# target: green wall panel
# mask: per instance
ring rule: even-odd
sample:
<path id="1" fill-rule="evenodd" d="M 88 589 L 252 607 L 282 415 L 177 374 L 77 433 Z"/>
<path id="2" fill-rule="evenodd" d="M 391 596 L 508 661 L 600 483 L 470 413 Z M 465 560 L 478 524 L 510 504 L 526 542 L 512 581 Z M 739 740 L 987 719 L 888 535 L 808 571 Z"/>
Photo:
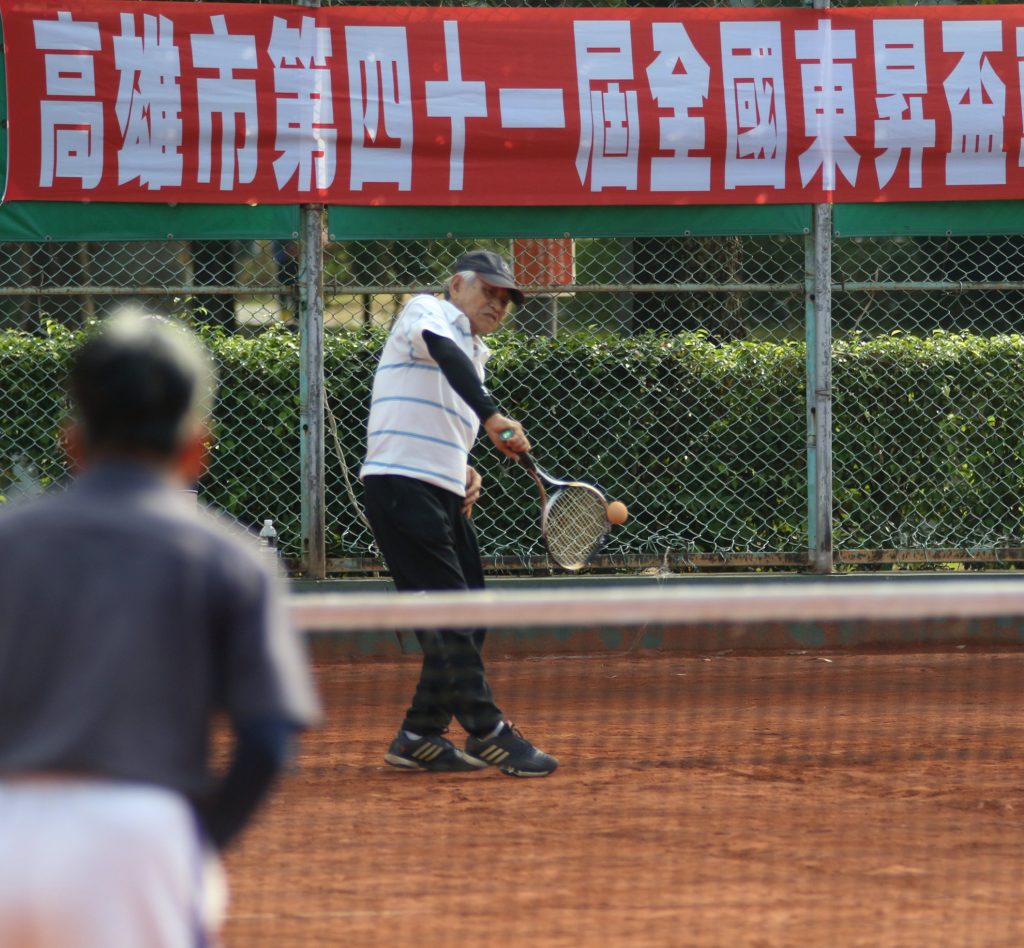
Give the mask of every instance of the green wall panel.
<path id="1" fill-rule="evenodd" d="M 1024 234 L 1024 201 L 979 201 L 975 202 L 944 202 L 881 204 L 835 204 L 833 215 L 833 228 L 836 237 L 878 237 L 907 235 L 918 236 Z"/>
<path id="2" fill-rule="evenodd" d="M 711 206 L 632 206 L 505 207 L 499 208 L 460 207 L 330 207 L 329 226 L 331 238 L 339 240 L 504 237 L 582 237 L 775 235 L 807 233 L 811 222 L 810 205 Z"/>
<path id="3" fill-rule="evenodd" d="M 296 206 L 152 205 L 109 203 L 83 204 L 58 202 L 11 202 L 0 205 L 0 242 L 198 239 L 288 239 L 299 236 L 299 210 Z"/>

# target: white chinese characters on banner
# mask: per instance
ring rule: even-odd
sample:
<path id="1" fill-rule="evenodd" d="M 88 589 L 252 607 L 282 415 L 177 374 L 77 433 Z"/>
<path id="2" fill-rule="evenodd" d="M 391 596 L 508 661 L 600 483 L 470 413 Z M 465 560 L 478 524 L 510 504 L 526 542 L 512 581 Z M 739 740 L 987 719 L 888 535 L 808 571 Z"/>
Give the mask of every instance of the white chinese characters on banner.
<path id="1" fill-rule="evenodd" d="M 12 99 L 8 194 L 17 199 L 303 201 L 398 203 L 485 203 L 495 195 L 490 172 L 499 165 L 509 203 L 595 203 L 664 204 L 665 195 L 692 195 L 695 203 L 743 202 L 739 189 L 757 189 L 756 201 L 927 200 L 1019 195 L 1024 187 L 1024 28 L 1011 13 L 950 14 L 924 8 L 910 15 L 861 10 L 768 12 L 751 19 L 725 12 L 684 15 L 637 11 L 549 11 L 551 28 L 531 34 L 530 48 L 494 67 L 504 41 L 531 26 L 514 13 L 481 16 L 442 9 L 410 19 L 400 10 L 234 10 L 216 14 L 183 4 L 157 8 L 153 0 L 127 6 L 104 0 L 50 13 L 44 0 L 3 0 L 10 67 L 25 84 Z"/>
<path id="2" fill-rule="evenodd" d="M 708 64 L 699 54 L 681 24 L 655 23 L 652 29 L 653 46 L 657 56 L 647 69 L 650 91 L 659 108 L 671 112 L 659 119 L 660 149 L 671 153 L 671 157 L 655 156 L 651 161 L 651 191 L 711 191 L 711 160 L 709 156 L 694 156 L 689 152 L 703 150 L 706 144 L 706 129 L 704 115 L 692 115 L 690 111 L 701 110 L 704 106 L 709 92 L 710 72 Z"/>
<path id="3" fill-rule="evenodd" d="M 481 118 L 487 116 L 486 84 L 481 81 L 463 80 L 459 41 L 458 22 L 446 21 L 444 25 L 445 48 L 448 76 L 447 80 L 425 82 L 425 93 L 427 114 L 432 117 L 448 118 L 451 123 L 451 139 L 449 161 L 449 191 L 462 191 L 464 182 L 464 158 L 466 138 L 466 120 L 470 118 Z"/>
<path id="4" fill-rule="evenodd" d="M 639 109 L 636 89 L 622 88 L 622 83 L 631 84 L 634 78 L 630 22 L 625 20 L 576 21 L 574 26 L 580 117 L 580 138 L 576 160 L 578 179 L 594 193 L 609 187 L 623 187 L 629 190 L 637 190 L 639 153 Z"/>
<path id="5" fill-rule="evenodd" d="M 361 191 L 366 183 L 396 183 L 400 191 L 410 191 L 412 182 L 413 121 L 407 33 L 405 27 L 369 27 L 347 26 L 345 30 L 351 118 L 351 191 Z"/>
<path id="6" fill-rule="evenodd" d="M 852 65 L 856 55 L 856 33 L 852 30 L 835 30 L 827 20 L 820 20 L 816 30 L 798 30 L 795 34 L 797 60 L 801 62 L 801 76 L 805 128 L 813 140 L 811 146 L 798 157 L 802 183 L 805 187 L 821 168 L 823 190 L 834 191 L 836 184 L 836 172 L 840 170 L 850 186 L 856 184 L 860 158 L 848 140 L 856 135 L 856 107 Z"/>
<path id="7" fill-rule="evenodd" d="M 137 36 L 135 15 L 124 12 L 121 16 L 121 33 L 113 39 L 114 65 L 120 76 L 115 110 L 123 139 L 118 154 L 118 184 L 138 179 L 142 186 L 155 190 L 168 186 L 181 186 L 183 159 L 181 152 L 182 136 L 179 50 L 174 42 L 173 23 L 164 16 L 144 15 L 142 34 Z"/>
<path id="8" fill-rule="evenodd" d="M 74 21 L 71 13 L 60 11 L 56 20 L 33 20 L 36 49 L 43 52 L 45 75 L 45 98 L 40 102 L 41 136 L 39 183 L 41 187 L 52 187 L 56 178 L 75 178 L 81 180 L 83 189 L 95 189 L 101 182 L 103 171 L 103 139 L 104 125 L 102 104 L 96 100 L 95 55 L 101 48 L 100 29 L 96 22 Z"/>
<path id="9" fill-rule="evenodd" d="M 935 120 L 924 116 L 924 102 L 927 91 L 927 60 L 925 54 L 924 24 L 922 20 L 895 19 L 875 21 L 873 33 L 878 119 L 874 122 L 875 145 L 884 151 L 874 160 L 880 188 L 885 187 L 894 176 L 902 156 L 907 153 L 909 187 L 922 188 L 922 160 L 924 148 L 935 146 Z"/>
<path id="10" fill-rule="evenodd" d="M 963 54 L 943 84 L 952 125 L 951 151 L 946 157 L 946 183 L 953 185 L 978 184 L 1004 184 L 1006 180 L 1006 164 L 1003 142 L 1006 95 L 1005 85 L 995 72 L 987 54 L 1002 51 L 1002 24 L 997 21 L 959 21 L 943 23 L 943 47 L 946 52 L 957 52 Z"/>
<path id="11" fill-rule="evenodd" d="M 273 164 L 277 185 L 281 189 L 294 179 L 298 188 L 306 192 L 314 186 L 323 191 L 333 183 L 337 166 L 337 132 L 334 122 L 329 64 L 333 52 L 330 29 L 316 26 L 314 17 L 303 16 L 299 28 L 291 27 L 284 18 L 274 17 L 268 53 L 273 66 L 276 101 L 276 148 L 279 153 Z"/>
<path id="12" fill-rule="evenodd" d="M 725 152 L 725 186 L 729 189 L 745 186 L 765 186 L 782 190 L 786 186 L 787 124 L 780 24 L 776 22 L 727 22 L 722 24 L 720 37 L 722 54 L 727 138 Z"/>
<path id="13" fill-rule="evenodd" d="M 507 87 L 499 89 L 499 109 L 502 129 L 562 129 L 566 126 L 564 96 L 564 90 L 560 88 L 521 88 Z"/>
<path id="14" fill-rule="evenodd" d="M 199 156 L 197 180 L 201 183 L 210 183 L 212 176 L 215 118 L 219 120 L 220 142 L 220 190 L 229 191 L 242 184 L 249 184 L 255 179 L 258 160 L 258 119 L 255 74 L 257 66 L 255 37 L 251 35 L 229 34 L 224 15 L 211 16 L 212 34 L 192 34 L 191 39 L 193 62 L 198 69 L 216 71 L 216 77 L 196 79 L 199 128 Z M 238 77 L 237 72 L 249 72 L 250 78 Z"/>

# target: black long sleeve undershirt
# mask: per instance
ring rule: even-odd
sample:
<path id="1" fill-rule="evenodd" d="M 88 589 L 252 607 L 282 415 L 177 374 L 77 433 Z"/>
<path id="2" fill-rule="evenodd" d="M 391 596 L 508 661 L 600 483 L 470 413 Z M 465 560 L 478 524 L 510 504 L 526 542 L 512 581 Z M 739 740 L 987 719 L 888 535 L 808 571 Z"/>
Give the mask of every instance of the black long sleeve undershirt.
<path id="1" fill-rule="evenodd" d="M 440 368 L 445 378 L 456 393 L 470 406 L 482 423 L 499 410 L 492 397 L 480 380 L 472 361 L 454 341 L 427 330 L 423 330 L 423 337 L 428 351 Z"/>
<path id="2" fill-rule="evenodd" d="M 276 777 L 288 760 L 293 736 L 297 730 L 293 725 L 275 721 L 242 723 L 236 726 L 235 737 L 236 743 L 228 769 L 219 786 L 210 797 L 196 803 L 196 807 L 200 821 L 211 843 L 218 849 L 223 849 L 230 844 L 246 825 L 269 792 Z"/>

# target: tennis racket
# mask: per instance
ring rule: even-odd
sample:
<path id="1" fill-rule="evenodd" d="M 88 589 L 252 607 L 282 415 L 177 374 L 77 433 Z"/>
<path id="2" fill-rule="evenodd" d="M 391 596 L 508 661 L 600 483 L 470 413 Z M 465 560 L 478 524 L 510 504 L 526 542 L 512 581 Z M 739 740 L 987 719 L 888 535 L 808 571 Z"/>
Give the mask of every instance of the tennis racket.
<path id="1" fill-rule="evenodd" d="M 519 461 L 532 476 L 540 493 L 541 505 L 540 526 L 543 539 L 550 558 L 559 566 L 568 571 L 577 571 L 586 566 L 602 545 L 611 527 L 607 514 L 607 499 L 594 485 L 577 481 L 565 481 L 553 477 L 539 467 L 528 452 L 519 454 Z M 505 441 L 515 433 L 509 429 L 499 435 Z"/>

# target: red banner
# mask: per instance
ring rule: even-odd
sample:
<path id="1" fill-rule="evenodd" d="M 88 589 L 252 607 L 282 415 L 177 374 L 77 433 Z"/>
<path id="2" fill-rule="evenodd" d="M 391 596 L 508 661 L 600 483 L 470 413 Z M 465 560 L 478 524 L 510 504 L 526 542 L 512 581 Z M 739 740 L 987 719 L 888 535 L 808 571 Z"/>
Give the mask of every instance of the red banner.
<path id="1" fill-rule="evenodd" d="M 800 9 L 622 9 L 332 8 L 179 2 L 1 0 L 9 102 L 8 200 L 451 205 L 706 204 L 1024 198 L 1021 85 L 1024 72 L 1024 6 L 866 8 L 823 11 Z"/>

